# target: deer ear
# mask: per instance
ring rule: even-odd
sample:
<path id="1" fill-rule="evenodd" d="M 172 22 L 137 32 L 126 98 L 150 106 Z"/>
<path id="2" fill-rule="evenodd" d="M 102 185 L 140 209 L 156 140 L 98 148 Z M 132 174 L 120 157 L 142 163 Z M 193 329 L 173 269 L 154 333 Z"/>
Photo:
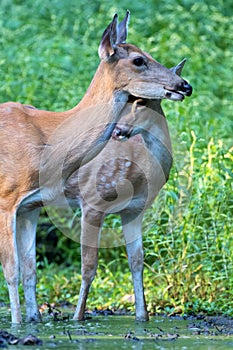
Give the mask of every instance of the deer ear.
<path id="1" fill-rule="evenodd" d="M 143 103 L 143 99 L 138 98 L 138 99 L 134 101 L 132 107 L 132 111 L 134 115 L 138 112 L 141 113 L 141 112 L 146 110 L 147 109 L 149 110 L 147 106 Z"/>
<path id="2" fill-rule="evenodd" d="M 184 65 L 186 62 L 186 58 L 184 58 L 177 66 L 170 68 L 171 71 L 176 74 L 180 76 L 182 72 L 182 70 L 184 66 Z"/>
<path id="3" fill-rule="evenodd" d="M 117 42 L 118 20 L 118 18 L 117 14 L 115 14 L 112 21 L 109 25 L 105 30 L 102 37 L 99 47 L 98 51 L 100 59 L 103 60 L 107 60 L 112 57 L 115 53 L 116 46 Z"/>
<path id="4" fill-rule="evenodd" d="M 117 44 L 122 44 L 126 42 L 128 31 L 128 26 L 130 18 L 130 12 L 131 11 L 127 10 L 124 20 L 118 25 L 117 40 Z"/>

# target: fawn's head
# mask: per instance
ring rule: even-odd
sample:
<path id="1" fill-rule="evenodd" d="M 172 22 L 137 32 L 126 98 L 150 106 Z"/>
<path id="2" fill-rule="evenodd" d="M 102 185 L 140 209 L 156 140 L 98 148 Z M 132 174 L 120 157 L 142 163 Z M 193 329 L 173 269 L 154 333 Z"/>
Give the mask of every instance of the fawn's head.
<path id="1" fill-rule="evenodd" d="M 117 13 L 111 22 L 104 32 L 102 38 L 99 48 L 99 54 L 101 62 L 104 66 L 111 81 L 111 85 L 116 93 L 124 91 L 124 96 L 132 96 L 147 99 L 158 99 L 183 100 L 185 96 L 190 96 L 192 93 L 192 87 L 183 79 L 179 75 L 183 67 L 185 60 L 175 67 L 171 69 L 165 67 L 153 59 L 148 53 L 144 52 L 137 47 L 126 43 L 128 23 L 130 15 L 128 10 L 125 17 L 119 25 Z"/>

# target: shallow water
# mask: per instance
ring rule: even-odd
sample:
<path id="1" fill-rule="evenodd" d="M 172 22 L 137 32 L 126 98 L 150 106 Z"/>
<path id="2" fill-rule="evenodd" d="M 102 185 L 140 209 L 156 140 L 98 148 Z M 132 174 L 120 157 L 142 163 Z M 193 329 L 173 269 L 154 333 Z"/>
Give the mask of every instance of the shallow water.
<path id="1" fill-rule="evenodd" d="M 18 337 L 23 337 L 31 333 L 43 341 L 43 345 L 26 346 L 26 349 L 38 349 L 42 350 L 49 349 L 95 349 L 109 350 L 114 349 L 137 349 L 141 350 L 160 349 L 175 349 L 184 350 L 188 349 L 209 350 L 223 350 L 233 348 L 233 335 L 225 336 L 219 333 L 210 331 L 208 335 L 203 334 L 195 335 L 195 328 L 191 326 L 194 322 L 174 319 L 173 320 L 165 317 L 151 317 L 149 322 L 143 323 L 139 323 L 135 321 L 133 316 L 95 316 L 83 322 L 69 321 L 61 321 L 55 322 L 48 316 L 43 317 L 43 323 L 39 324 L 23 324 L 19 326 L 11 325 L 8 311 L 0 309 L 0 328 Z M 25 349 L 24 345 L 9 345 L 9 349 Z M 195 326 L 200 325 L 200 329 L 204 330 L 200 320 L 195 322 Z"/>

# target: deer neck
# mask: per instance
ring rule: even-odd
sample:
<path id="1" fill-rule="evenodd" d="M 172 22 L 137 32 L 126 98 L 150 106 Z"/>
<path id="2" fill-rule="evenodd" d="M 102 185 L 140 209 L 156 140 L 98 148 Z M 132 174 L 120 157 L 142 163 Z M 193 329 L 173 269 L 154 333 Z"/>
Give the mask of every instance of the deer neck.
<path id="1" fill-rule="evenodd" d="M 54 112 L 37 110 L 37 109 L 28 110 L 28 113 L 33 117 L 33 121 L 41 130 L 48 140 L 58 127 L 59 127 L 70 118 L 76 117 L 80 114 L 80 123 L 82 123 L 82 119 L 84 114 L 83 111 L 89 109 L 93 114 L 96 106 L 104 105 L 109 107 L 109 113 L 117 111 L 117 105 L 119 102 L 121 106 L 127 102 L 128 97 L 128 93 L 118 89 L 115 85 L 115 80 L 112 72 L 114 67 L 102 61 L 99 66 L 85 94 L 80 102 L 76 106 L 69 110 L 62 112 Z M 98 115 L 95 115 L 95 119 L 93 119 L 93 126 L 96 121 L 98 122 Z"/>
<path id="2" fill-rule="evenodd" d="M 56 185 L 58 189 L 53 192 L 60 192 L 64 183 L 70 175 L 82 165 L 86 164 L 95 154 L 97 155 L 111 135 L 115 125 L 127 101 L 128 97 L 127 92 L 119 90 L 114 86 L 114 78 L 108 70 L 108 66 L 102 61 L 85 95 L 78 105 L 66 112 L 58 114 L 58 118 L 62 117 L 60 124 L 48 140 L 48 144 L 42 156 L 40 171 L 40 175 L 41 185 L 45 188 L 54 188 Z"/>
<path id="3" fill-rule="evenodd" d="M 118 88 L 116 84 L 116 80 L 117 80 L 114 76 L 114 63 L 110 64 L 103 61 L 102 60 L 92 80 L 86 93 L 78 105 L 68 112 L 71 114 L 85 108 L 93 107 L 102 104 L 108 104 L 111 106 L 119 102 L 126 103 L 128 98 L 128 93 Z"/>
<path id="4" fill-rule="evenodd" d="M 148 129 L 149 133 L 155 137 L 156 138 L 160 140 L 169 151 L 170 152 L 172 152 L 171 146 L 171 142 L 168 127 L 167 120 L 163 111 L 161 104 L 161 100 L 147 100 L 147 107 L 153 111 L 154 117 L 153 121 Z"/>

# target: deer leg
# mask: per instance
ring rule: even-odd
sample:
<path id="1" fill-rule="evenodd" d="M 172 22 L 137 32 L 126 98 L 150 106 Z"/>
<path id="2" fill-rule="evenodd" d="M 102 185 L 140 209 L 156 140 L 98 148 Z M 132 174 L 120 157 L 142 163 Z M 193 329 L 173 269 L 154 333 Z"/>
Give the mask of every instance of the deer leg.
<path id="1" fill-rule="evenodd" d="M 20 268 L 25 298 L 26 310 L 26 321 L 30 322 L 34 321 L 37 322 L 41 321 L 41 316 L 38 309 L 36 298 L 36 230 L 40 209 L 34 209 L 36 210 L 20 213 L 18 214 L 17 221 L 17 242 Z"/>
<path id="2" fill-rule="evenodd" d="M 89 210 L 82 214 L 82 221 L 81 244 L 81 252 L 82 274 L 82 279 L 79 297 L 78 302 L 74 316 L 73 320 L 83 320 L 86 306 L 86 302 L 88 295 L 89 290 L 92 283 L 94 279 L 96 273 L 98 262 L 98 257 L 99 237 L 103 219 L 100 214 L 93 210 Z"/>
<path id="3" fill-rule="evenodd" d="M 18 288 L 19 280 L 19 270 L 18 255 L 16 241 L 16 223 L 15 214 L 13 215 L 6 213 L 2 212 L 0 216 L 0 225 L 2 232 L 0 248 L 0 259 L 2 264 L 4 276 L 6 280 L 8 288 L 10 303 L 11 311 L 12 323 L 21 323 L 22 319 L 20 308 L 20 304 Z"/>
<path id="4" fill-rule="evenodd" d="M 144 292 L 143 279 L 144 257 L 142 237 L 142 231 L 141 227 L 142 223 L 142 215 L 140 215 L 135 219 L 129 220 L 129 215 L 126 217 L 122 216 L 123 231 L 126 243 L 126 247 L 130 269 L 132 274 L 135 298 L 136 320 L 139 321 L 148 321 L 149 317 L 148 316 Z"/>

